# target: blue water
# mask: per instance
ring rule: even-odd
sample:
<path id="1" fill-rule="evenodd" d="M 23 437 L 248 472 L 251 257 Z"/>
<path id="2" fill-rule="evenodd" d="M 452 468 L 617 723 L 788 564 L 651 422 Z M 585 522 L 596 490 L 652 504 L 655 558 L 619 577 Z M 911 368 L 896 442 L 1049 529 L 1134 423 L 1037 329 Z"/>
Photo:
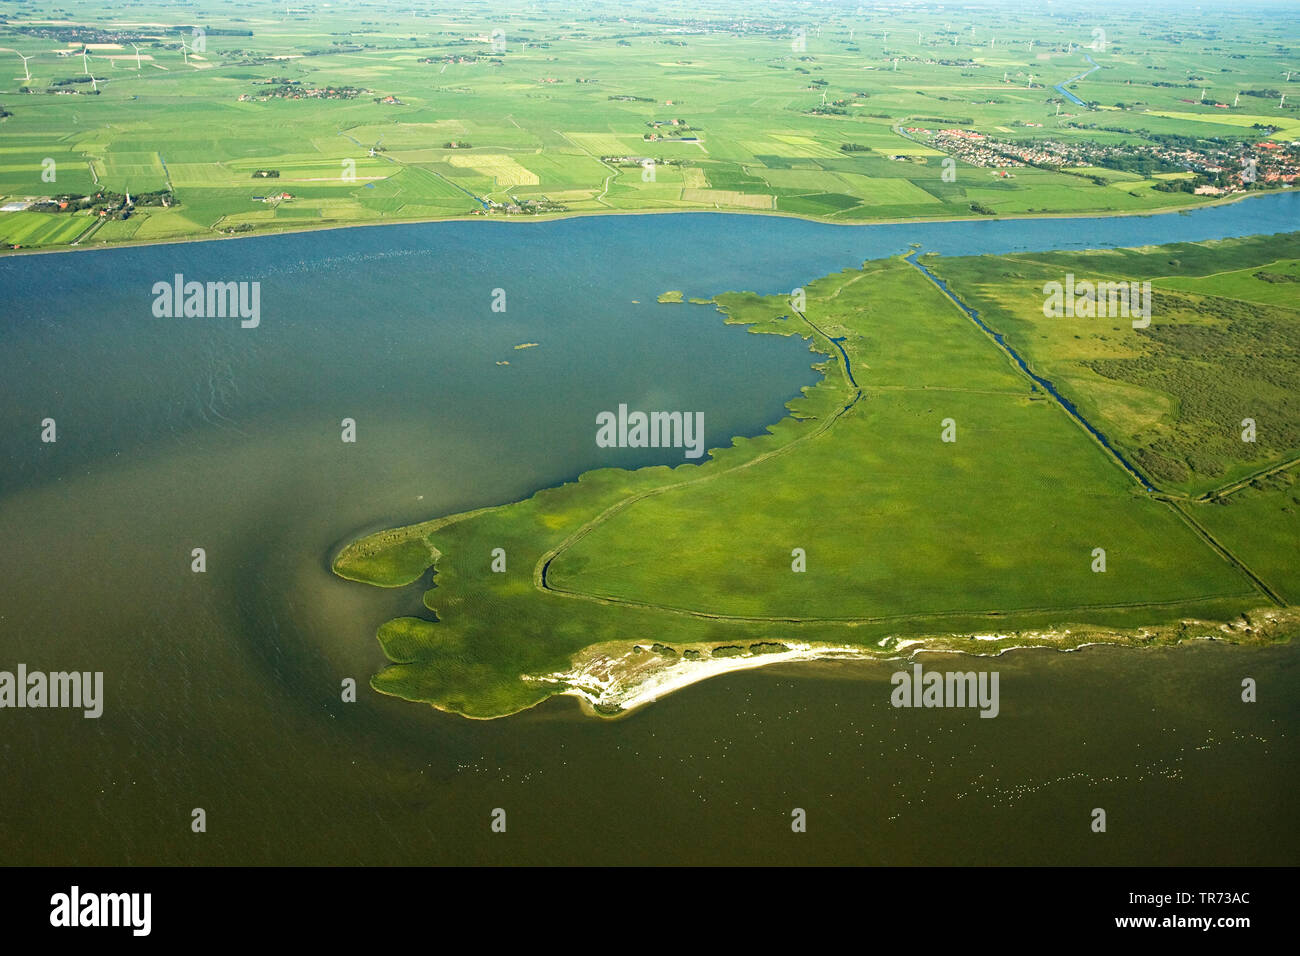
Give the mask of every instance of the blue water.
<path id="1" fill-rule="evenodd" d="M 671 278 L 690 295 L 710 295 L 730 289 L 780 293 L 834 269 L 856 267 L 863 260 L 901 254 L 914 242 L 930 252 L 952 255 L 1121 247 L 1286 232 L 1300 228 L 1300 196 L 1294 191 L 1278 191 L 1238 202 L 1155 215 L 1003 219 L 861 225 L 833 225 L 788 217 L 717 213 L 582 217 L 546 222 L 463 221 L 373 226 L 218 241 L 88 250 L 65 254 L 0 258 L 0 300 L 10 307 L 45 301 L 51 310 L 71 304 L 86 287 L 108 289 L 170 276 L 171 272 L 217 267 L 234 276 L 264 279 L 351 269 L 353 282 L 366 282 L 366 271 L 388 260 L 404 260 L 421 274 L 449 267 L 469 278 L 492 272 L 505 275 L 567 269 L 577 288 L 641 290 Z"/>
<path id="2" fill-rule="evenodd" d="M 1073 103 L 1080 106 L 1085 106 L 1088 104 L 1066 88 L 1067 84 L 1079 81 L 1085 78 L 1092 73 L 1101 68 L 1099 64 L 1096 64 L 1088 54 L 1084 54 L 1085 59 L 1092 65 L 1092 68 L 1082 73 L 1067 79 L 1056 85 L 1055 89 Z"/>
<path id="3" fill-rule="evenodd" d="M 290 414 L 336 423 L 347 414 L 390 422 L 418 411 L 431 437 L 475 421 L 506 457 L 518 456 L 521 442 L 555 463 L 548 483 L 602 465 L 635 466 L 667 460 L 631 452 L 597 457 L 590 434 L 595 414 L 625 401 L 706 411 L 709 443 L 758 432 L 783 414 L 783 404 L 815 378 L 802 345 L 717 324 L 710 308 L 656 304 L 656 295 L 671 288 L 704 298 L 727 290 L 784 293 L 819 276 L 907 250 L 910 244 L 948 255 L 1132 246 L 1287 231 L 1300 224 L 1300 196 L 1284 191 L 1230 204 L 1165 215 L 838 226 L 785 217 L 705 213 L 575 218 L 549 222 L 466 221 L 352 228 L 286 235 L 0 258 L 0 347 L 5 375 L 0 434 L 9 440 L 0 490 L 49 479 L 53 466 L 72 469 L 197 435 L 240 441 L 275 433 L 274 417 Z M 260 281 L 263 319 L 256 330 L 220 319 L 157 319 L 151 313 L 153 284 L 179 273 L 191 278 Z M 71 440 L 33 452 L 25 440 L 44 417 L 55 417 Z M 489 305 L 494 288 L 507 289 L 508 312 L 493 314 Z M 522 342 L 542 342 L 541 348 L 516 353 Z"/>
<path id="4" fill-rule="evenodd" d="M 839 350 L 844 362 L 846 374 L 851 384 L 856 388 L 859 385 L 853 375 L 850 358 L 842 343 L 846 340 L 846 336 L 829 338 L 831 342 L 836 345 Z"/>

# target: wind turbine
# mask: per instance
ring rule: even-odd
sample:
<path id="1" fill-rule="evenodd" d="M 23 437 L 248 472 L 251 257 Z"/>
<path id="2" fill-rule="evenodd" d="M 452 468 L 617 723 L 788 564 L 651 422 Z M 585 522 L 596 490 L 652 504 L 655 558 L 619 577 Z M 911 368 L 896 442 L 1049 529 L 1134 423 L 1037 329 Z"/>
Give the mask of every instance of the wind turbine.
<path id="1" fill-rule="evenodd" d="M 1234 97 L 1233 107 L 1236 107 L 1238 104 L 1240 94 L 1239 90 Z"/>
<path id="2" fill-rule="evenodd" d="M 85 75 L 89 75 L 88 62 L 88 48 L 83 46 L 83 72 Z"/>
<path id="3" fill-rule="evenodd" d="M 132 43 L 131 44 L 135 51 L 137 59 L 137 71 L 141 70 L 141 60 L 139 48 L 136 44 Z"/>
<path id="4" fill-rule="evenodd" d="M 30 84 L 31 79 L 29 70 L 27 66 L 27 61 L 35 55 L 25 56 L 21 54 L 17 54 L 23 60 L 23 64 L 26 76 L 26 81 Z"/>
<path id="5" fill-rule="evenodd" d="M 182 33 L 181 38 L 181 44 L 182 46 L 184 63 L 188 66 L 188 55 L 189 49 L 186 43 L 184 35 Z"/>
<path id="6" fill-rule="evenodd" d="M 1028 82 L 1027 89 L 1032 89 L 1034 76 L 1030 74 Z"/>
<path id="7" fill-rule="evenodd" d="M 1203 103 L 1205 99 L 1206 90 L 1202 89 L 1200 97 L 1200 102 Z"/>
<path id="8" fill-rule="evenodd" d="M 98 93 L 96 80 L 91 73 L 90 77 L 92 84 L 92 88 L 94 92 Z"/>

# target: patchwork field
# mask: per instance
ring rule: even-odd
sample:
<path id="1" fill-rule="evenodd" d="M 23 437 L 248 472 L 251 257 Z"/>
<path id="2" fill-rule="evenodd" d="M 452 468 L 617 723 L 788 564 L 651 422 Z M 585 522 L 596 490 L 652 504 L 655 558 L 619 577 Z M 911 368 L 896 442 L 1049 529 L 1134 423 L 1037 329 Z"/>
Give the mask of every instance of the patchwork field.
<path id="1" fill-rule="evenodd" d="M 771 210 L 834 221 L 1148 211 L 1210 202 L 1214 197 L 1161 190 L 1184 173 L 1166 168 L 1151 176 L 1097 166 L 1019 167 L 1011 177 L 961 156 L 947 178 L 932 140 L 907 128 L 952 129 L 1021 141 L 1150 145 L 1159 137 L 1191 135 L 1285 147 L 1300 129 L 1288 45 L 1296 20 L 1223 13 L 1213 36 L 1180 33 L 1175 13 L 1107 11 L 1105 49 L 1092 45 L 1092 23 L 1050 11 L 982 11 L 975 32 L 961 15 L 909 9 L 893 12 L 888 30 L 865 12 L 829 6 L 815 23 L 804 5 L 775 3 L 750 10 L 743 22 L 711 10 L 671 3 L 662 10 L 619 7 L 576 21 L 489 4 L 475 14 L 412 10 L 393 0 L 352 13 L 342 7 L 289 18 L 257 0 L 204 15 L 207 49 L 189 55 L 180 46 L 193 17 L 147 1 L 133 6 L 129 19 L 101 5 L 71 0 L 56 24 L 17 9 L 0 24 L 0 58 L 9 57 L 13 78 L 0 82 L 0 200 L 11 202 L 58 196 L 173 190 L 175 204 L 135 209 L 139 225 L 104 227 L 86 235 L 83 244 L 471 215 L 558 215 L 612 211 L 721 208 Z M 10 247 L 60 246 L 87 230 L 59 224 L 36 228 L 0 217 L 0 240 Z M 258 170 L 270 170 L 304 208 L 260 215 Z M 1070 86 L 1090 107 L 1077 109 L 1051 86 L 1088 68 L 1085 51 L 1101 68 Z M 96 31 L 84 63 L 69 31 Z M 641 158 L 657 163 L 655 182 L 642 182 Z M 47 160 L 56 163 L 57 178 L 43 178 Z M 506 34 L 498 48 L 489 39 L 498 27 Z"/>
<path id="2" fill-rule="evenodd" d="M 537 185 L 541 182 L 539 176 L 522 165 L 513 158 L 503 154 L 479 154 L 467 155 L 455 154 L 450 157 L 449 162 L 454 166 L 472 169 L 479 173 L 492 179 L 496 187 L 508 187 L 526 185 Z"/>

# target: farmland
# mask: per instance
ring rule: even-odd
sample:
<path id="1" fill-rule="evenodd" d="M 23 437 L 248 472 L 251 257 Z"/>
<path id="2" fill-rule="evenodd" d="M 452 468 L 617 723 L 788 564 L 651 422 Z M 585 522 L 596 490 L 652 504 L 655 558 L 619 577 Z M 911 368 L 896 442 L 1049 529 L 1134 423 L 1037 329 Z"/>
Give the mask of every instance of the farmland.
<path id="1" fill-rule="evenodd" d="M 279 6 L 249 0 L 199 18 L 148 2 L 131 6 L 129 16 L 75 1 L 57 18 L 23 4 L 0 6 L 0 205 L 58 196 L 170 190 L 174 203 L 130 210 L 124 203 L 76 212 L 0 213 L 0 243 L 21 249 L 199 238 L 356 224 L 472 216 L 539 216 L 702 209 L 795 215 L 835 222 L 1145 212 L 1213 201 L 1218 195 L 1280 186 L 1282 180 L 1239 182 L 1212 196 L 1165 188 L 1177 172 L 1144 177 L 1108 168 L 981 167 L 936 147 L 935 130 L 951 129 L 1015 145 L 1039 140 L 1148 146 L 1167 135 L 1212 137 L 1228 153 L 1268 145 L 1286 170 L 1300 99 L 1288 101 L 1294 14 L 1223 13 L 1213 28 L 1188 27 L 1175 13 L 1040 13 L 998 8 L 958 14 L 908 6 L 859 14 L 853 4 L 770 4 L 739 17 L 729 8 L 665 3 L 652 13 L 623 4 L 597 4 L 570 18 L 489 5 L 476 14 L 382 2 L 328 14 L 282 16 Z M 1078 107 L 1053 86 L 1087 70 L 1090 59 L 1100 67 L 1069 88 L 1089 105 Z M 83 221 L 33 224 L 30 215 Z"/>

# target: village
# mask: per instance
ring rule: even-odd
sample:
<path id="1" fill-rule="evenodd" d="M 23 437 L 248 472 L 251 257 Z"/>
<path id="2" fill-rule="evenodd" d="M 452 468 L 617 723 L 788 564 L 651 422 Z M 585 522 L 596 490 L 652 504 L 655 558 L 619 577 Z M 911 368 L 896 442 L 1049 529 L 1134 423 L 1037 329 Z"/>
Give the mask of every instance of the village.
<path id="1" fill-rule="evenodd" d="M 544 196 L 535 198 L 523 198 L 511 195 L 507 201 L 481 200 L 482 208 L 474 210 L 474 214 L 481 215 L 503 214 L 508 215 L 537 215 L 547 213 L 565 212 L 569 208 Z"/>
<path id="2" fill-rule="evenodd" d="M 1018 142 L 999 140 L 972 130 L 953 128 L 934 130 L 921 127 L 905 127 L 903 132 L 973 166 L 1001 170 L 1028 166 L 1058 170 L 1097 167 L 1132 172 L 1145 176 L 1187 171 L 1194 174 L 1191 190 L 1202 195 L 1218 195 L 1267 185 L 1284 187 L 1293 184 L 1300 169 L 1300 142 L 1225 142 L 1166 135 L 1155 145 L 1104 144 L 1088 141 L 1067 142 L 1053 139 Z"/>
<path id="3" fill-rule="evenodd" d="M 74 213 L 86 211 L 96 218 L 128 219 L 136 207 L 152 206 L 168 208 L 177 204 L 171 190 L 161 190 L 133 195 L 129 192 L 120 194 L 105 189 L 90 195 L 62 194 L 51 196 L 43 196 L 6 202 L 0 210 L 4 212 L 28 211 L 50 213 Z"/>
<path id="4" fill-rule="evenodd" d="M 360 95 L 369 91 L 361 88 L 348 86 L 326 87 L 311 87 L 302 85 L 300 80 L 272 78 L 262 81 L 262 85 L 272 87 L 266 91 L 252 94 L 246 93 L 238 97 L 238 102 L 257 101 L 265 101 L 271 99 L 353 99 Z"/>

